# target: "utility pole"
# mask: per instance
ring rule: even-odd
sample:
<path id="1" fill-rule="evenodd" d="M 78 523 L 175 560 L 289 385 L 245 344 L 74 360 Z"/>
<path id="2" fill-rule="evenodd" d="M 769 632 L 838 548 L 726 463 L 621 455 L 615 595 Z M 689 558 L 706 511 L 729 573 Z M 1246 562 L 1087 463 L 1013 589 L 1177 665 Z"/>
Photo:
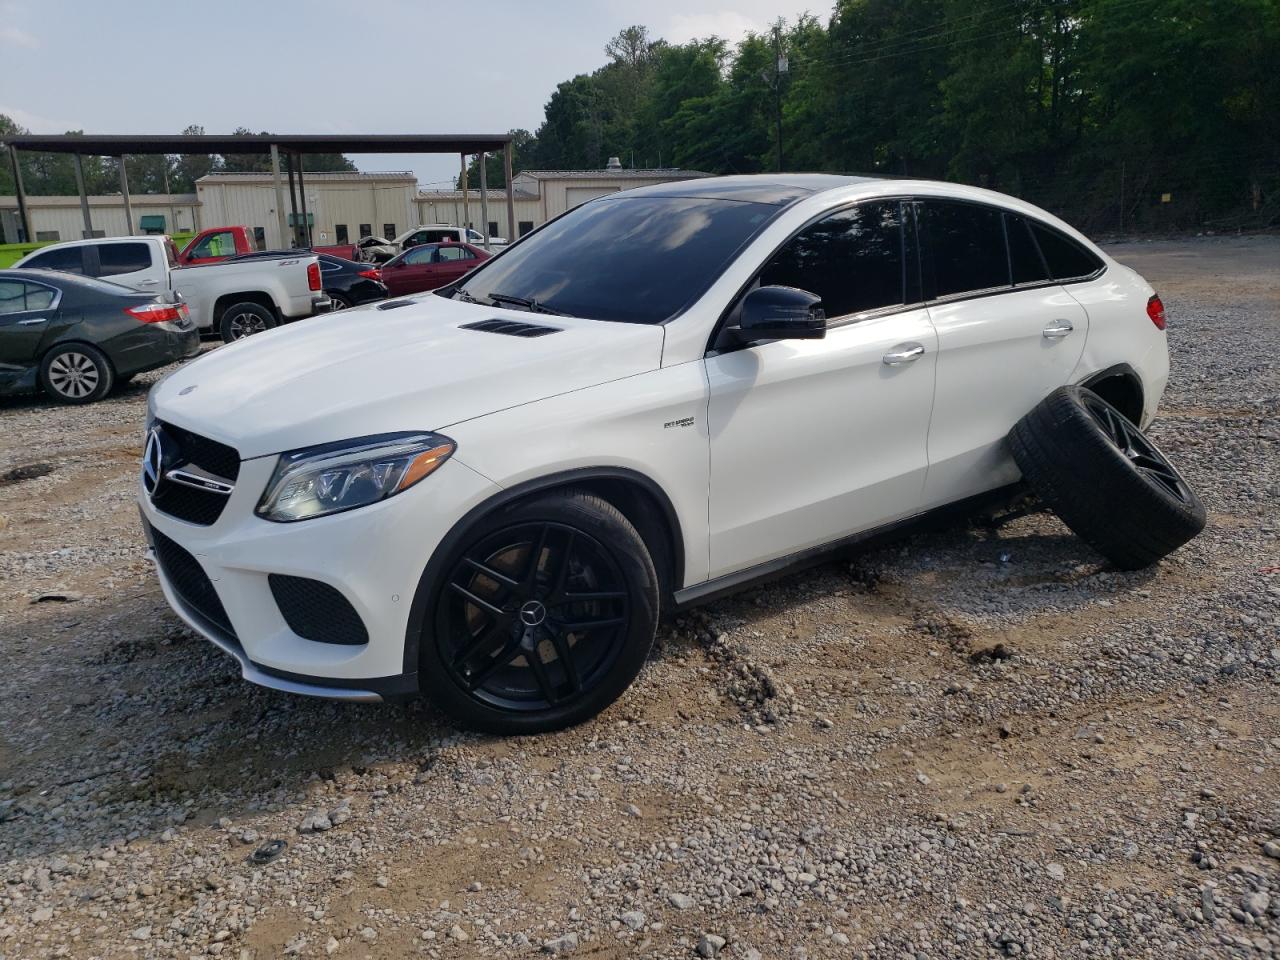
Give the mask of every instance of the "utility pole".
<path id="1" fill-rule="evenodd" d="M 773 80 L 775 99 L 776 140 L 777 158 L 777 172 L 782 172 L 784 163 L 783 156 L 781 87 L 782 83 L 782 76 L 788 72 L 789 65 L 781 44 L 781 29 L 780 24 L 775 24 L 773 28 L 774 65 L 774 76 Z"/>
<path id="2" fill-rule="evenodd" d="M 1120 187 L 1119 194 L 1120 198 L 1119 207 L 1119 232 L 1123 234 L 1124 228 L 1124 197 L 1125 175 L 1125 161 L 1122 159 L 1120 171 Z"/>

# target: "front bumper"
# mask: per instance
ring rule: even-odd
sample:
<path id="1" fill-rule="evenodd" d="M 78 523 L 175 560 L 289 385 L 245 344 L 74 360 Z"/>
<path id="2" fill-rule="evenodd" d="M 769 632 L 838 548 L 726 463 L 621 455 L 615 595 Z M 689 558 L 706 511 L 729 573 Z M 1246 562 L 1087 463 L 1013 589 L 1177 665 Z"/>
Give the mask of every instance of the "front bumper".
<path id="1" fill-rule="evenodd" d="M 155 530 L 190 554 L 210 581 L 225 614 L 225 626 L 214 622 L 188 601 L 157 563 L 161 586 L 170 605 L 189 626 L 239 661 L 242 676 L 253 683 L 289 692 L 347 700 L 401 699 L 417 692 L 416 665 L 405 657 L 409 612 L 430 554 L 456 521 L 499 488 L 455 459 L 414 488 L 380 503 L 339 514 L 292 523 L 267 522 L 253 513 L 278 458 L 269 456 L 242 462 L 235 489 L 220 516 L 209 527 L 188 523 L 155 509 L 139 478 L 138 499 L 149 541 Z M 270 574 L 309 578 L 336 588 L 352 606 L 367 629 L 368 641 L 360 644 L 324 643 L 298 636 L 287 624 L 267 581 Z"/>

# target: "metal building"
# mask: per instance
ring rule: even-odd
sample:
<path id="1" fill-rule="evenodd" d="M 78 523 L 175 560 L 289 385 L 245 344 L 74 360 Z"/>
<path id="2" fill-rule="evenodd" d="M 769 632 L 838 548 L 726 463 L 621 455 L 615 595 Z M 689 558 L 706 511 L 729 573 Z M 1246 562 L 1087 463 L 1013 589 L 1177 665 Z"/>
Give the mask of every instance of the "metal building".
<path id="1" fill-rule="evenodd" d="M 669 168 L 647 169 L 624 169 L 615 158 L 611 158 L 610 165 L 602 170 L 523 171 L 512 178 L 518 237 L 590 199 L 639 186 L 712 176 L 706 172 Z M 474 229 L 481 230 L 481 210 L 475 191 L 470 191 L 468 204 L 461 190 L 423 191 L 416 194 L 420 222 L 466 223 Z M 498 211 L 491 204 L 489 214 L 490 235 L 504 235 L 498 228 L 504 211 Z"/>
<path id="2" fill-rule="evenodd" d="M 414 200 L 418 182 L 410 171 L 356 172 L 307 173 L 305 177 L 306 209 L 314 244 L 325 245 L 353 243 L 364 236 L 374 235 L 391 239 L 417 224 Z M 219 172 L 200 178 L 196 184 L 202 227 L 221 225 L 246 225 L 254 228 L 267 248 L 279 249 L 290 246 L 291 236 L 280 236 L 273 176 L 269 173 L 235 173 Z M 493 203 L 491 207 L 496 214 L 498 203 Z M 294 215 L 286 210 L 286 220 Z"/>
<path id="3" fill-rule="evenodd" d="M 195 194 L 158 195 L 148 194 L 131 197 L 136 233 L 173 234 L 199 229 L 198 201 Z M 28 196 L 26 202 L 34 241 L 43 242 L 84 239 L 83 210 L 77 196 Z M 87 197 L 92 219 L 94 236 L 120 236 L 129 234 L 122 198 L 119 194 Z M 19 238 L 19 210 L 16 196 L 0 196 L 0 243 L 17 243 Z"/>

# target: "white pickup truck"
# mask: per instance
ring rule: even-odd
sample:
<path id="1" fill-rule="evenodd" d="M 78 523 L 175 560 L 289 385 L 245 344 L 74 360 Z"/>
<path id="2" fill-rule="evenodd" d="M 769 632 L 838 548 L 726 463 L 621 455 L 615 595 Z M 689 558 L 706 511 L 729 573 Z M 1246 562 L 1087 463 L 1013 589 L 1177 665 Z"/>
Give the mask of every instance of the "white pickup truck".
<path id="1" fill-rule="evenodd" d="M 321 273 L 316 255 L 300 251 L 296 257 L 228 262 L 178 268 L 175 245 L 167 236 L 137 236 L 64 242 L 39 249 L 20 260 L 14 267 L 56 270 L 99 278 L 147 292 L 172 291 L 182 294 L 198 327 L 218 332 L 227 343 L 296 319 L 330 310 L 331 302 L 322 289 Z"/>

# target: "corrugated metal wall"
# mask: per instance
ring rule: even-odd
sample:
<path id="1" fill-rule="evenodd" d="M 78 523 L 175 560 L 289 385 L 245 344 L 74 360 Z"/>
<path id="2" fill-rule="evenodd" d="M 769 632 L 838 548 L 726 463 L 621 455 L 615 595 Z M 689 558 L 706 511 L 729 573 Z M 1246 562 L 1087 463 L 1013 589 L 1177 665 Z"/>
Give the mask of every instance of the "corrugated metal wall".
<path id="1" fill-rule="evenodd" d="M 65 198 L 50 198 L 35 196 L 26 198 L 33 237 L 62 241 L 82 239 L 83 219 L 79 203 L 68 204 Z M 143 195 L 130 198 L 135 234 L 142 234 L 139 224 L 142 216 L 164 216 L 167 234 L 192 230 L 196 220 L 196 207 L 191 201 L 171 203 L 166 199 Z M 90 212 L 93 229 L 107 236 L 122 236 L 127 234 L 123 203 L 117 198 L 96 198 L 91 198 Z M 17 234 L 16 199 L 2 197 L 0 204 L 5 213 L 3 242 L 16 242 Z"/>
<path id="2" fill-rule="evenodd" d="M 472 195 L 469 205 L 469 218 L 464 215 L 464 206 L 461 199 L 443 198 L 432 198 L 429 193 L 418 198 L 418 223 L 443 223 L 461 226 L 467 219 L 471 228 L 482 232 L 481 217 L 481 205 L 478 195 Z M 494 191 L 489 197 L 489 221 L 497 226 L 497 236 L 507 238 L 508 226 L 505 192 Z M 540 199 L 518 199 L 514 203 L 518 238 L 520 222 L 531 223 L 535 228 L 543 222 Z"/>
<path id="3" fill-rule="evenodd" d="M 321 245 L 338 243 L 338 225 L 346 226 L 347 242 L 353 243 L 360 238 L 360 224 L 369 224 L 373 235 L 382 236 L 385 225 L 392 225 L 398 234 L 414 225 L 416 184 L 411 180 L 327 180 L 305 176 L 306 206 L 312 221 L 314 242 Z M 267 247 L 287 248 L 292 238 L 279 236 L 274 185 L 269 181 L 250 180 L 243 182 L 214 180 L 197 184 L 202 203 L 202 226 L 243 225 L 264 229 Z M 286 178 L 283 193 L 286 217 L 290 210 Z"/>

